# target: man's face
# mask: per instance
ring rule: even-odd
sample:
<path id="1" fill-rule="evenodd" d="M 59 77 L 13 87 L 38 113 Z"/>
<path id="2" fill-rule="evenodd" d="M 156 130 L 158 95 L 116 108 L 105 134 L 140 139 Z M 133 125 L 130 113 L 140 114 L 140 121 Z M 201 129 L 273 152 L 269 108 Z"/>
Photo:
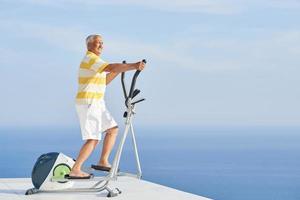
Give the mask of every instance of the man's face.
<path id="1" fill-rule="evenodd" d="M 97 55 L 100 55 L 102 52 L 103 46 L 103 42 L 101 37 L 98 37 L 94 38 L 93 42 L 91 42 L 90 49 L 91 51 Z"/>

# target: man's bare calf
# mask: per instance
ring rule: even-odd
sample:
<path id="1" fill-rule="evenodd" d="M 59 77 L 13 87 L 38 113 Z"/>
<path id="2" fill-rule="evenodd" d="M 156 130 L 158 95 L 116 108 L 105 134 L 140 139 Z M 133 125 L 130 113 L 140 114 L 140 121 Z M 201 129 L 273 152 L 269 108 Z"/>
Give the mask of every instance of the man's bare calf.
<path id="1" fill-rule="evenodd" d="M 77 176 L 82 177 L 90 175 L 82 171 L 81 170 L 82 165 L 85 161 L 90 155 L 96 147 L 99 142 L 99 140 L 90 139 L 85 142 L 80 151 L 77 159 L 69 175 L 72 176 Z M 102 153 L 98 163 L 98 165 L 106 167 L 111 167 L 111 165 L 109 162 L 109 156 L 112 150 L 115 143 L 116 138 L 118 131 L 118 127 L 114 127 L 107 130 L 106 133 L 103 144 Z"/>
<path id="2" fill-rule="evenodd" d="M 101 157 L 98 163 L 99 166 L 111 167 L 111 165 L 108 160 L 111 152 L 115 143 L 116 138 L 118 131 L 118 127 L 114 127 L 112 128 L 107 130 L 106 133 L 103 144 L 102 152 Z"/>

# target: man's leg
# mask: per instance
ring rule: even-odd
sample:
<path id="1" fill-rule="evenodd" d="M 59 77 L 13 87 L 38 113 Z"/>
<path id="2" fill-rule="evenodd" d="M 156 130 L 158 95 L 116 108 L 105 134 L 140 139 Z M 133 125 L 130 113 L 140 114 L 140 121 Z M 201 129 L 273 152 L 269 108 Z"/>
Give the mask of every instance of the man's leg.
<path id="1" fill-rule="evenodd" d="M 80 151 L 76 161 L 73 167 L 71 173 L 70 171 L 70 176 L 87 176 L 88 174 L 81 171 L 81 167 L 84 162 L 90 155 L 97 145 L 98 144 L 98 140 L 90 139 L 85 142 L 85 143 L 82 147 Z"/>
<path id="2" fill-rule="evenodd" d="M 106 131 L 105 139 L 104 137 L 102 152 L 101 157 L 98 163 L 98 165 L 102 166 L 111 167 L 111 166 L 108 160 L 111 152 L 115 143 L 116 138 L 118 131 L 118 127 L 114 127 L 109 129 Z"/>

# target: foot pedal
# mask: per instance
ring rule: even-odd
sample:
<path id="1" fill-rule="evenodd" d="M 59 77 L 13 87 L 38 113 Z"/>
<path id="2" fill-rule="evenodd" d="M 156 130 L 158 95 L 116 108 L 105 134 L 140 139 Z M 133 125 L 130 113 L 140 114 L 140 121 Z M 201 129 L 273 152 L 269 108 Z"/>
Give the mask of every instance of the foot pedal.
<path id="1" fill-rule="evenodd" d="M 107 197 L 113 197 L 117 196 L 117 195 L 122 193 L 121 190 L 120 190 L 117 188 L 115 188 L 115 191 L 109 191 L 107 195 Z"/>

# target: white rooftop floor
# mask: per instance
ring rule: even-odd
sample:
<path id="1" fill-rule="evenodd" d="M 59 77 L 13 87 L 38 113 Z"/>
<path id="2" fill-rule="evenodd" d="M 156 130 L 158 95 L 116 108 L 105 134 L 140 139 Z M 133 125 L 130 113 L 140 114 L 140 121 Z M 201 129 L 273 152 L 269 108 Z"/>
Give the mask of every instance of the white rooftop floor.
<path id="1" fill-rule="evenodd" d="M 161 200 L 159 199 L 168 200 L 210 200 L 207 198 L 203 197 L 164 186 L 150 182 L 129 177 L 118 177 L 118 181 L 114 181 L 109 184 L 113 188 L 117 187 L 123 192 L 116 197 L 106 198 L 107 191 L 103 191 L 98 193 L 39 193 L 31 195 L 24 195 L 26 190 L 33 187 L 31 179 L 27 178 L 0 179 L 0 200 L 64 200 L 97 200 L 101 199 L 120 200 Z M 91 186 L 91 182 L 87 182 L 83 181 L 85 182 L 80 182 L 78 186 Z"/>

